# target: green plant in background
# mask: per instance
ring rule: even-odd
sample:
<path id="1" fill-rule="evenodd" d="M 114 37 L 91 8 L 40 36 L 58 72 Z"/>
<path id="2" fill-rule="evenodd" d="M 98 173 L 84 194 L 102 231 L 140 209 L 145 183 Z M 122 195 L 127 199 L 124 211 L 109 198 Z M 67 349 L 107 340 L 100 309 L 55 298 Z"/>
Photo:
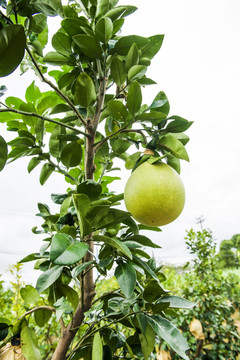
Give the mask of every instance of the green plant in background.
<path id="1" fill-rule="evenodd" d="M 187 232 L 186 243 L 188 248 L 193 256 L 193 269 L 182 276 L 179 276 L 182 289 L 179 294 L 187 299 L 196 303 L 196 305 L 190 313 L 181 314 L 177 318 L 176 325 L 181 328 L 188 341 L 190 347 L 190 351 L 189 355 L 191 359 L 215 360 L 234 359 L 238 358 L 240 346 L 240 339 L 234 319 L 234 315 L 239 305 L 239 297 L 240 293 L 239 278 L 233 275 L 226 277 L 218 267 L 218 259 L 216 256 L 216 244 L 210 230 L 204 229 L 196 232 L 192 229 Z M 175 354 L 171 354 L 173 360 L 180 358 Z"/>
<path id="2" fill-rule="evenodd" d="M 223 268 L 236 268 L 238 269 L 240 265 L 240 234 L 235 234 L 237 235 L 232 236 L 232 238 L 228 240 L 224 240 L 221 242 L 219 251 L 217 255 L 218 258 L 220 263 L 220 267 Z"/>
<path id="3" fill-rule="evenodd" d="M 158 245 L 140 232 L 145 229 L 160 231 L 158 227 L 149 227 L 136 223 L 128 212 L 118 209 L 124 195 L 110 192 L 108 185 L 117 178 L 111 172 L 119 170 L 115 165 L 115 160 L 122 159 L 129 170 L 146 161 L 153 165 L 164 160 L 179 173 L 181 160 L 189 161 L 185 146 L 189 139 L 185 132 L 192 123 L 181 117 L 169 114 L 170 104 L 164 91 L 157 92 L 150 105 L 143 104 L 142 87 L 156 83 L 145 75 L 152 60 L 161 48 L 164 35 L 154 35 L 146 38 L 136 35 L 119 36 L 127 16 L 135 12 L 137 8 L 129 5 L 119 6 L 117 0 L 95 0 L 69 1 L 68 5 L 63 5 L 61 0 L 1 0 L 0 5 L 0 76 L 4 77 L 12 73 L 19 65 L 22 73 L 33 69 L 37 79 L 49 87 L 49 91 L 42 91 L 34 80 L 26 90 L 25 99 L 9 96 L 0 105 L 0 122 L 4 124 L 11 135 L 9 140 L 0 136 L 0 171 L 8 163 L 23 157 L 30 159 L 27 169 L 29 173 L 41 166 L 39 182 L 42 186 L 55 172 L 65 177 L 67 189 L 60 194 L 51 194 L 51 200 L 60 207 L 58 213 L 52 213 L 49 206 L 39 202 L 38 207 L 43 223 L 41 229 L 34 228 L 32 233 L 44 235 L 43 244 L 39 251 L 25 257 L 21 262 L 35 261 L 34 267 L 42 272 L 35 286 L 26 285 L 20 292 L 25 310 L 15 322 L 4 320 L 0 323 L 0 339 L 6 342 L 17 336 L 21 338 L 21 351 L 27 360 L 39 360 L 42 356 L 55 360 L 143 358 L 148 360 L 159 338 L 163 339 L 184 359 L 188 359 L 186 353 L 188 346 L 183 336 L 172 323 L 168 310 L 174 308 L 192 308 L 192 303 L 168 293 L 161 283 L 166 279 L 158 266 L 144 249 L 148 248 L 157 249 Z M 96 283 L 108 275 L 113 270 L 119 287 L 96 297 Z M 59 16 L 61 24 L 59 29 L 48 41 L 48 24 L 53 16 Z M 50 339 L 49 324 L 60 324 L 56 329 L 55 339 Z M 53 49 L 46 53 L 45 47 L 50 41 Z M 46 332 L 45 340 L 40 335 L 39 328 Z M 4 84 L 1 88 L 1 96 L 7 91 Z M 100 275 L 96 280 L 94 270 Z M 143 154 L 145 148 L 152 150 Z"/>

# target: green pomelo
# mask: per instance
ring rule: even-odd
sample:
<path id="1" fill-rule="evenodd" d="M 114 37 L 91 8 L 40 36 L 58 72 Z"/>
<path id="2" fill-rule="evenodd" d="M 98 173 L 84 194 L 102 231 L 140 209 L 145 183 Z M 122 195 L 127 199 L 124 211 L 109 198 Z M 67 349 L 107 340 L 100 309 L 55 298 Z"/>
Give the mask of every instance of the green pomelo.
<path id="1" fill-rule="evenodd" d="M 151 226 L 159 226 L 168 224 L 175 220 L 181 213 L 183 209 L 185 201 L 185 193 L 184 186 L 180 177 L 173 168 L 162 162 L 151 164 L 146 161 L 136 168 L 136 169 L 131 175 L 126 184 L 124 192 L 124 201 L 127 209 L 132 215 L 134 219 L 144 225 Z"/>

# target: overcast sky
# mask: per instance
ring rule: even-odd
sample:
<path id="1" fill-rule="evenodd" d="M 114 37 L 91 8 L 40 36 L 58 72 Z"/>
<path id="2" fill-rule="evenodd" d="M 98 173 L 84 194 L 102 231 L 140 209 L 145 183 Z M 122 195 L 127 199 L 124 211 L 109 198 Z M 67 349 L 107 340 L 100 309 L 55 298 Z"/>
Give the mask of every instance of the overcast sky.
<path id="1" fill-rule="evenodd" d="M 138 6 L 138 11 L 126 19 L 123 35 L 132 34 L 147 36 L 158 34 L 165 34 L 163 46 L 159 53 L 153 60 L 147 75 L 153 78 L 158 84 L 145 89 L 144 100 L 149 103 L 161 89 L 167 94 L 171 107 L 171 115 L 178 115 L 195 122 L 187 133 L 191 139 L 187 147 L 191 163 L 183 163 L 181 176 L 186 188 L 186 205 L 180 217 L 170 225 L 162 227 L 162 233 L 148 234 L 163 247 L 157 254 L 158 261 L 179 263 L 188 258 L 184 237 L 188 228 L 200 229 L 195 220 L 202 215 L 206 219 L 204 226 L 210 228 L 218 242 L 240 232 L 240 216 L 239 212 L 240 196 L 240 143 L 239 138 L 240 118 L 240 69 L 240 5 L 239 0 L 156 0 L 119 2 Z M 50 178 L 43 188 L 38 181 L 38 170 L 36 169 L 28 176 L 26 168 L 27 160 L 20 160 L 4 168 L 0 175 L 0 224 L 1 228 L 0 249 L 0 271 L 6 279 L 8 275 L 4 270 L 30 252 L 38 251 L 41 239 L 31 233 L 31 228 L 40 222 L 34 215 L 37 211 L 37 202 L 41 201 L 51 205 L 50 193 L 64 193 L 66 187 L 59 174 Z M 25 87 L 34 79 L 27 74 L 20 77 L 15 73 L 9 77 L 0 79 L 0 85 L 6 84 L 9 90 L 8 94 L 24 98 Z M 120 191 L 123 190 L 130 172 L 124 172 L 123 180 L 114 186 Z M 28 279 L 32 279 L 30 263 L 25 269 L 25 274 Z M 0 125 L 0 133 L 4 134 L 4 125 Z"/>

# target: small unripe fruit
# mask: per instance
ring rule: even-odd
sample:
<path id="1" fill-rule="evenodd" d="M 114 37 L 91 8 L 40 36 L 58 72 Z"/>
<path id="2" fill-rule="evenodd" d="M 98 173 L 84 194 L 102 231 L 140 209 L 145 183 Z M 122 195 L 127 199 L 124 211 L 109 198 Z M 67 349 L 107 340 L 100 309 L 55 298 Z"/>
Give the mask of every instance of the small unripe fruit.
<path id="1" fill-rule="evenodd" d="M 174 169 L 168 165 L 162 162 L 151 164 L 146 161 L 135 169 L 128 180 L 124 192 L 124 199 L 127 210 L 131 213 L 134 219 L 144 225 L 151 226 L 161 226 L 172 222 L 180 215 L 183 209 L 185 201 L 185 193 L 184 186 L 180 177 Z"/>

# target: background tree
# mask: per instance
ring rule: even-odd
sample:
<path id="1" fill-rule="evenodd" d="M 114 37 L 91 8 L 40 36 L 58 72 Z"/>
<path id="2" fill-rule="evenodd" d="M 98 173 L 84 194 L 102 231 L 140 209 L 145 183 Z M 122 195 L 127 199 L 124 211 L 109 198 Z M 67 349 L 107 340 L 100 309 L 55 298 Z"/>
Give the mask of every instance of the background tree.
<path id="1" fill-rule="evenodd" d="M 217 255 L 218 258 L 220 262 L 220 266 L 223 268 L 239 268 L 240 258 L 240 234 L 235 234 L 237 235 L 232 236 L 232 238 L 228 240 L 224 240 L 221 242 L 219 251 Z"/>
<path id="2" fill-rule="evenodd" d="M 192 303 L 168 294 L 161 283 L 165 278 L 155 261 L 146 253 L 145 248 L 160 248 L 147 237 L 139 232 L 147 228 L 136 223 L 128 212 L 118 209 L 124 195 L 110 192 L 108 185 L 117 178 L 110 172 L 118 170 L 114 164 L 116 159 L 122 159 L 129 171 L 146 160 L 153 164 L 164 160 L 179 173 L 181 159 L 189 161 L 185 146 L 189 139 L 184 132 L 192 123 L 181 117 L 169 114 L 170 106 L 166 94 L 162 91 L 157 93 L 150 105 L 143 104 L 142 87 L 156 83 L 145 75 L 148 67 L 162 45 L 163 35 L 154 35 L 147 38 L 136 35 L 121 36 L 119 33 L 127 16 L 136 11 L 136 7 L 128 5 L 118 6 L 118 0 L 95 0 L 69 1 L 68 5 L 63 5 L 61 0 L 2 0 L 0 15 L 0 76 L 4 77 L 12 73 L 19 65 L 22 72 L 33 70 L 37 78 L 50 87 L 48 91 L 41 91 L 34 80 L 26 90 L 25 99 L 9 96 L 1 103 L 0 122 L 4 123 L 12 136 L 8 139 L 0 138 L 0 171 L 8 163 L 23 157 L 29 157 L 28 172 L 32 172 L 37 166 L 41 166 L 39 182 L 42 186 L 55 171 L 65 177 L 67 189 L 61 194 L 51 194 L 52 201 L 59 206 L 59 211 L 54 215 L 48 205 L 39 202 L 38 207 L 43 223 L 41 229 L 34 228 L 32 233 L 44 235 L 43 244 L 39 251 L 25 257 L 21 262 L 35 261 L 35 269 L 42 270 L 35 287 L 27 285 L 21 291 L 25 311 L 15 323 L 2 319 L 0 325 L 0 338 L 6 342 L 20 336 L 22 353 L 27 360 L 42 358 L 33 327 L 43 327 L 54 318 L 60 322 L 61 328 L 57 338 L 56 348 L 50 348 L 48 359 L 102 359 L 140 358 L 149 359 L 157 338 L 165 339 L 174 350 L 184 359 L 188 359 L 186 341 L 167 316 L 167 308 L 192 308 Z M 113 270 L 119 287 L 96 298 L 95 284 Z M 51 39 L 52 50 L 46 53 L 45 48 L 48 42 L 48 23 L 54 15 L 61 17 L 61 26 Z M 7 91 L 4 84 L 1 88 L 2 95 Z M 147 227 L 156 232 L 160 229 Z M 144 154 L 146 148 L 152 151 Z M 100 277 L 94 276 L 96 270 Z"/>

